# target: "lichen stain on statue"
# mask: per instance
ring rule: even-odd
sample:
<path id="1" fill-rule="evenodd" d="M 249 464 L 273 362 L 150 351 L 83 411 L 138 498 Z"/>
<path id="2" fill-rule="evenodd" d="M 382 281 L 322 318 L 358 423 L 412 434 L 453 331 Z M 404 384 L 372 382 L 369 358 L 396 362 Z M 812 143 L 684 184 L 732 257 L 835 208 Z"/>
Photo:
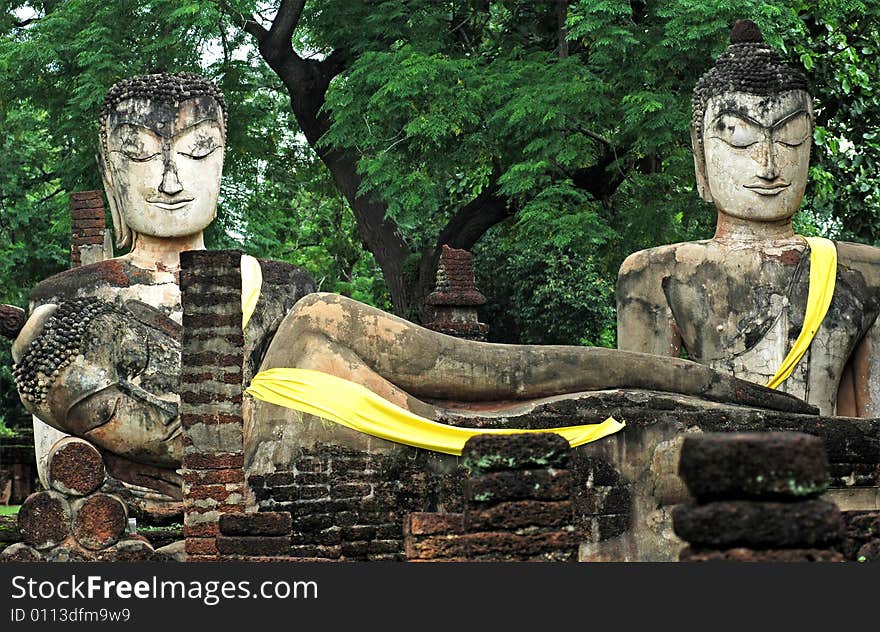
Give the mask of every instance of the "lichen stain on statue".
<path id="1" fill-rule="evenodd" d="M 717 229 L 713 239 L 658 247 L 633 254 L 621 266 L 617 292 L 619 349 L 675 356 L 684 352 L 689 359 L 762 385 L 774 375 L 803 327 L 809 286 L 810 256 L 806 241 L 793 233 L 792 218 L 801 204 L 807 180 L 814 116 L 809 84 L 802 74 L 782 64 L 776 51 L 764 43 L 758 28 L 748 20 L 739 22 L 731 35 L 732 44 L 697 84 L 693 97 L 692 135 L 698 192 L 718 209 Z M 818 406 L 823 415 L 880 416 L 880 374 L 875 367 L 876 320 L 880 307 L 880 249 L 837 241 L 838 265 L 834 300 L 810 348 L 781 389 Z"/>

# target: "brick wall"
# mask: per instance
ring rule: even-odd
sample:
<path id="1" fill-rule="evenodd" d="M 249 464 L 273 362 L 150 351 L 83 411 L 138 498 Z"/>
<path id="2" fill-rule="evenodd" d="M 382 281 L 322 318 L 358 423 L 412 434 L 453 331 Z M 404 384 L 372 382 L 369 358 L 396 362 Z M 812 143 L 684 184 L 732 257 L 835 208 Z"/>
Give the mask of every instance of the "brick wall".
<path id="1" fill-rule="evenodd" d="M 443 474 L 431 463 L 437 455 L 405 448 L 395 455 L 372 454 L 338 446 L 324 445 L 311 450 L 304 450 L 293 462 L 289 470 L 249 477 L 248 481 L 261 511 L 287 511 L 292 515 L 293 525 L 290 553 L 293 557 L 371 561 L 404 560 L 403 519 L 408 512 L 444 508 L 457 511 L 462 505 L 462 469 Z"/>

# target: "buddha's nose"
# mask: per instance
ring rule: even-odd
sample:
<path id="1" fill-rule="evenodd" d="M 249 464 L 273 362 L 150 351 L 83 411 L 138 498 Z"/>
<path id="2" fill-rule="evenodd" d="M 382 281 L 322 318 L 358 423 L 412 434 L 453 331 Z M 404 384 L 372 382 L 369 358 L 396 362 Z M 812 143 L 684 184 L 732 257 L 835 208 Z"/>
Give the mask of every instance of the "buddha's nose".
<path id="1" fill-rule="evenodd" d="M 765 180 L 773 180 L 777 178 L 779 174 L 777 164 L 777 160 L 775 144 L 772 139 L 767 139 L 762 142 L 758 143 L 759 147 L 759 153 L 758 157 L 759 169 L 757 173 L 758 177 Z"/>
<path id="2" fill-rule="evenodd" d="M 166 157 L 163 162 L 163 176 L 159 187 L 159 191 L 167 195 L 173 196 L 184 189 L 179 179 L 175 162 L 170 157 Z"/>

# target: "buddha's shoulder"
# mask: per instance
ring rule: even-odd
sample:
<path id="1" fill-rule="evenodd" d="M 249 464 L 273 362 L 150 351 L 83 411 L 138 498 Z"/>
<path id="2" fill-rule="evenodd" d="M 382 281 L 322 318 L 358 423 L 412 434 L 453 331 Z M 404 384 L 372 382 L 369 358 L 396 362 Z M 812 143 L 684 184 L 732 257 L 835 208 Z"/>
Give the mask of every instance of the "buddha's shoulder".
<path id="1" fill-rule="evenodd" d="M 837 250 L 839 264 L 846 266 L 861 273 L 869 284 L 875 286 L 880 286 L 880 248 L 858 243 L 837 241 L 835 243 Z"/>
<path id="2" fill-rule="evenodd" d="M 682 265 L 696 265 L 715 258 L 715 251 L 717 247 L 712 240 L 694 241 L 668 244 L 638 251 L 633 253 L 626 258 L 620 269 L 620 276 L 640 273 L 652 268 L 658 271 L 669 272 Z"/>
<path id="3" fill-rule="evenodd" d="M 125 259 L 111 259 L 63 271 L 45 279 L 35 286 L 30 295 L 31 301 L 37 304 L 85 296 L 92 296 L 104 288 L 125 288 L 139 284 L 149 284 L 152 280 L 147 272 L 136 267 Z"/>

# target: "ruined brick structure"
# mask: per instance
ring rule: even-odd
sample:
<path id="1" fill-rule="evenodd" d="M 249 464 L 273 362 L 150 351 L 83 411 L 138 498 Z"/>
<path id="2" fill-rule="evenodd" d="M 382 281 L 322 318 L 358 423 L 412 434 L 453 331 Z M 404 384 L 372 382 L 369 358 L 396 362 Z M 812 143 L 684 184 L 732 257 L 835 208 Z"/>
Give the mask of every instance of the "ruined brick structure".
<path id="1" fill-rule="evenodd" d="M 479 435 L 467 441 L 462 456 L 469 475 L 465 482 L 465 510 L 460 513 L 412 513 L 407 515 L 404 524 L 406 557 L 411 561 L 577 561 L 579 544 L 587 536 L 576 517 L 572 477 L 569 467 L 571 450 L 567 441 L 557 434 Z"/>
<path id="2" fill-rule="evenodd" d="M 181 254 L 181 286 L 183 310 L 182 368 L 180 381 L 181 423 L 184 433 L 184 530 L 187 560 L 210 559 L 218 553 L 216 538 L 219 533 L 219 519 L 222 514 L 241 512 L 245 510 L 242 399 L 244 360 L 244 342 L 242 330 L 240 251 L 189 251 Z"/>
<path id="3" fill-rule="evenodd" d="M 426 304 L 434 308 L 435 314 L 433 321 L 424 325 L 428 328 L 445 334 L 472 340 L 485 340 L 488 332 L 488 325 L 479 322 L 477 307 L 486 303 L 485 297 L 476 289 L 473 265 L 473 255 L 464 249 L 455 249 L 443 244 L 437 269 L 435 290 L 426 299 Z"/>
<path id="4" fill-rule="evenodd" d="M 680 553 L 680 561 L 827 561 L 843 561 L 844 557 L 832 547 L 841 540 L 843 525 L 841 513 L 835 504 L 818 498 L 827 489 L 828 473 L 827 461 L 822 441 L 814 436 L 789 432 L 708 434 L 687 437 L 682 448 L 680 474 L 696 502 L 677 506 L 673 515 L 675 532 L 691 545 Z"/>
<path id="5" fill-rule="evenodd" d="M 74 192 L 70 194 L 71 224 L 71 234 L 72 234 L 70 267 L 73 268 L 97 262 L 112 256 L 112 251 L 109 241 L 109 234 L 106 228 L 106 222 L 102 190 Z"/>

